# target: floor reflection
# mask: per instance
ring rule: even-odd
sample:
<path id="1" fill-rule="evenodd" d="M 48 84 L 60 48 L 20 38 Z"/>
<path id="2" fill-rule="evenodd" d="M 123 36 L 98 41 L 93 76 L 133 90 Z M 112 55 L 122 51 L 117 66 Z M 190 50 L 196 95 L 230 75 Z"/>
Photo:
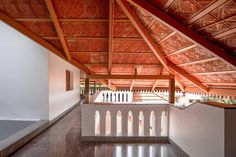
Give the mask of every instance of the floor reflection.
<path id="1" fill-rule="evenodd" d="M 169 144 L 101 144 L 99 145 L 95 145 L 94 148 L 94 157 L 184 157 L 184 155 L 178 154 L 174 148 Z"/>
<path id="2" fill-rule="evenodd" d="M 80 135 L 80 108 L 76 108 L 67 115 L 61 119 L 54 125 L 41 134 L 35 138 L 30 142 L 10 156 L 15 157 L 186 157 L 172 145 L 168 144 L 109 144 L 89 143 L 85 143 L 81 142 Z"/>

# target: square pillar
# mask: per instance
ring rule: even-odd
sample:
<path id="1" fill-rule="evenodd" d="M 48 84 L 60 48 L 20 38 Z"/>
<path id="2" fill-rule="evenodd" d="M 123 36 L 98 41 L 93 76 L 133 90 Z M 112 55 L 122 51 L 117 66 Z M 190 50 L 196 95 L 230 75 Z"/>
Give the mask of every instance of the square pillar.
<path id="1" fill-rule="evenodd" d="M 174 79 L 170 79 L 169 82 L 169 103 L 175 103 L 175 80 Z"/>
<path id="2" fill-rule="evenodd" d="M 86 78 L 85 81 L 85 88 L 84 93 L 85 99 L 85 103 L 90 103 L 90 83 L 88 78 Z"/>

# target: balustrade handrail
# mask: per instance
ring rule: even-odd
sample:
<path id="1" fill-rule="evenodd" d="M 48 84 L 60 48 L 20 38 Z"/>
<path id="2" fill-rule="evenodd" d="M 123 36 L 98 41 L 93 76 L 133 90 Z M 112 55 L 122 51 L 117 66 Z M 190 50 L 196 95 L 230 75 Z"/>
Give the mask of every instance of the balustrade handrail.
<path id="1" fill-rule="evenodd" d="M 97 104 L 82 104 L 81 107 L 82 115 L 81 119 L 82 125 L 82 136 L 126 136 L 124 137 L 131 136 L 168 136 L 168 105 L 164 104 L 159 105 L 147 104 L 143 105 L 139 104 L 139 105 L 128 104 L 124 105 L 118 104 L 107 105 Z M 118 124 L 120 125 L 122 132 L 121 134 L 119 130 Z M 141 115 L 141 120 L 140 118 Z"/>

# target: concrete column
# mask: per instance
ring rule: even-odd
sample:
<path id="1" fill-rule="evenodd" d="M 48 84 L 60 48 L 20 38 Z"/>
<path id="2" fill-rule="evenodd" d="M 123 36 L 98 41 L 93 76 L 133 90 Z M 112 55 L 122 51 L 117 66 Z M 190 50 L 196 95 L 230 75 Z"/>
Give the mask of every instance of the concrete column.
<path id="1" fill-rule="evenodd" d="M 175 103 L 175 80 L 174 79 L 170 79 L 169 82 L 169 103 Z"/>
<path id="2" fill-rule="evenodd" d="M 85 103 L 90 103 L 90 90 L 89 92 L 90 88 L 90 83 L 88 78 L 86 78 L 85 81 L 85 88 L 84 93 L 85 99 Z"/>

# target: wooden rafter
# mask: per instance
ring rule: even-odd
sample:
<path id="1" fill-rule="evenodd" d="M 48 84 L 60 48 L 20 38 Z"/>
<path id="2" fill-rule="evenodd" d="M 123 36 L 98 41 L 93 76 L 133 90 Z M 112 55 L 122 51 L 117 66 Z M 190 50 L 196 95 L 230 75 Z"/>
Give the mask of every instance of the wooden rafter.
<path id="1" fill-rule="evenodd" d="M 149 64 L 140 63 L 142 64 L 138 63 L 113 63 L 113 65 L 120 66 L 137 66 L 135 65 L 142 66 L 150 66 L 160 68 L 164 67 L 163 66 L 162 64 L 156 64 L 148 63 Z M 108 64 L 104 63 L 85 63 L 84 65 L 88 66 L 95 65 L 104 65 L 104 66 Z"/>
<path id="2" fill-rule="evenodd" d="M 179 76 L 176 75 L 175 78 L 175 80 L 182 92 L 185 92 L 185 88 L 182 82 L 180 81 Z"/>
<path id="3" fill-rule="evenodd" d="M 209 90 L 208 94 L 216 95 L 225 96 L 230 96 L 236 98 L 236 89 L 230 89 L 214 88 L 209 88 Z M 197 88 L 193 88 L 189 87 L 190 88 L 186 88 L 186 92 L 193 93 L 200 93 L 204 94 L 206 93 L 202 91 Z"/>
<path id="4" fill-rule="evenodd" d="M 228 1 L 229 0 L 220 0 L 216 1 L 209 6 L 205 9 L 200 12 L 188 20 L 187 23 L 190 24 L 194 23 L 196 21 L 201 18 L 215 9 Z"/>
<path id="5" fill-rule="evenodd" d="M 129 88 L 130 92 L 133 88 L 135 79 L 134 81 L 134 78 L 131 82 L 130 89 Z"/>
<path id="6" fill-rule="evenodd" d="M 78 37 L 69 36 L 65 37 L 65 39 L 70 40 L 78 39 L 91 40 L 96 40 L 94 39 L 99 40 L 107 40 L 110 38 L 108 37 L 86 37 L 82 36 L 84 37 Z M 139 40 L 144 40 L 140 37 L 113 37 L 113 40 L 123 40 L 125 41 L 130 40 L 128 41 L 132 40 L 136 40 L 134 41 Z M 43 36 L 42 38 L 49 40 L 59 40 L 59 37 L 51 36 Z"/>
<path id="7" fill-rule="evenodd" d="M 100 80 L 99 82 L 111 89 L 114 90 L 118 89 L 111 83 L 110 82 L 110 86 L 108 82 L 109 81 L 104 80 Z"/>
<path id="8" fill-rule="evenodd" d="M 81 19 L 77 18 L 59 18 L 58 20 L 61 22 L 79 22 L 84 23 L 88 22 L 101 23 L 105 22 L 108 23 L 109 21 L 109 19 L 105 19 L 89 18 L 86 19 L 86 18 Z M 49 18 L 15 18 L 16 21 L 23 22 L 50 22 L 53 20 Z M 126 22 L 130 22 L 129 19 L 119 19 L 115 18 L 114 21 L 117 22 L 122 22 L 120 23 Z"/>
<path id="9" fill-rule="evenodd" d="M 131 21 L 134 26 L 143 38 L 150 48 L 152 50 L 159 60 L 163 65 L 169 72 L 173 73 L 173 71 L 179 74 L 187 79 L 196 85 L 196 86 L 205 91 L 208 91 L 207 87 L 204 85 L 198 80 L 192 76 L 188 74 L 183 70 L 180 68 L 176 66 L 171 62 L 166 59 L 164 55 L 161 51 L 157 46 L 146 29 L 145 28 L 138 17 L 137 16 L 134 9 L 130 7 L 130 5 L 124 0 L 117 0 L 118 3 L 126 15 Z"/>
<path id="10" fill-rule="evenodd" d="M 145 80 L 149 80 L 164 79 L 173 79 L 176 77 L 173 75 L 103 75 L 94 74 L 90 75 L 87 75 L 87 78 L 92 79 L 129 79 L 133 80 L 134 79 Z"/>
<path id="11" fill-rule="evenodd" d="M 111 74 L 112 66 L 112 58 L 113 42 L 113 30 L 114 24 L 113 20 L 114 10 L 113 11 L 114 0 L 109 0 L 109 46 L 108 61 L 108 70 L 109 74 Z"/>
<path id="12" fill-rule="evenodd" d="M 61 58 L 65 60 L 67 60 L 66 59 L 62 52 L 53 46 L 45 40 L 40 37 L 31 31 L 26 28 L 21 24 L 17 22 L 12 18 L 8 16 L 7 15 L 0 11 L 0 19 L 9 25 L 23 34 L 36 42 L 49 50 Z M 92 73 L 92 71 L 88 69 L 88 68 L 84 66 L 80 63 L 73 59 L 69 62 L 78 68 L 86 73 Z"/>
<path id="13" fill-rule="evenodd" d="M 62 31 L 59 21 L 56 14 L 51 0 L 45 0 L 47 7 L 52 19 L 52 21 L 54 25 L 60 41 L 62 45 L 63 48 L 68 60 L 71 61 L 71 56 L 69 50 L 67 46 L 67 44 Z"/>
<path id="14" fill-rule="evenodd" d="M 154 83 L 152 88 L 151 91 L 152 93 L 154 91 L 158 82 L 158 81 L 157 79 Z"/>
<path id="15" fill-rule="evenodd" d="M 170 27 L 184 36 L 194 43 L 209 50 L 210 51 L 215 55 L 219 57 L 222 61 L 234 67 L 236 66 L 236 61 L 235 63 L 236 57 L 225 51 L 221 48 L 205 39 L 204 38 L 185 26 L 170 16 L 168 15 L 160 9 L 152 5 L 147 1 L 143 0 L 128 0 L 130 3 L 141 9 L 146 11 L 161 21 L 166 24 Z"/>

